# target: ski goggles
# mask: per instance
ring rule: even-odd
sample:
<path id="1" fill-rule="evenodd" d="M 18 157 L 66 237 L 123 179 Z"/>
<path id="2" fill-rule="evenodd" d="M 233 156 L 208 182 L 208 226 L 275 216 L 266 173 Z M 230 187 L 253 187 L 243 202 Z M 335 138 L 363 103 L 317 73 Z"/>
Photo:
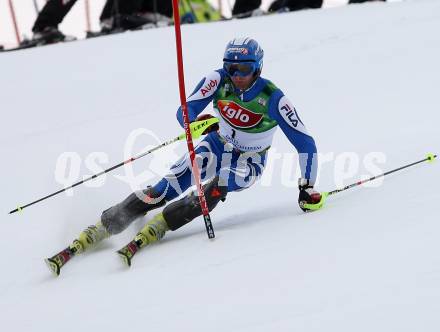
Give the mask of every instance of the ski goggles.
<path id="1" fill-rule="evenodd" d="M 237 63 L 233 62 L 224 62 L 223 68 L 227 73 L 230 76 L 240 76 L 242 77 L 247 76 L 254 73 L 255 72 L 257 68 L 257 64 L 254 62 L 241 62 Z"/>

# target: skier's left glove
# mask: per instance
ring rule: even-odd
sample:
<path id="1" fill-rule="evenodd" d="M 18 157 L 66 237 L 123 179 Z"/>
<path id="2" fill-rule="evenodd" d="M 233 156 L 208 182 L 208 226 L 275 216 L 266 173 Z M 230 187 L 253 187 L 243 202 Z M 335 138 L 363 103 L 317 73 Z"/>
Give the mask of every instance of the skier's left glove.
<path id="1" fill-rule="evenodd" d="M 205 135 L 211 132 L 219 130 L 219 126 L 217 122 L 206 129 L 202 134 L 203 135 Z M 195 121 L 201 121 L 206 120 L 212 118 L 214 118 L 214 116 L 210 114 L 205 114 L 197 117 Z"/>
<path id="2" fill-rule="evenodd" d="M 299 194 L 298 203 L 301 209 L 305 212 L 310 211 L 310 209 L 304 207 L 304 204 L 316 204 L 320 202 L 321 200 L 321 194 L 313 189 L 313 186 L 308 179 L 300 178 L 298 180 Z"/>

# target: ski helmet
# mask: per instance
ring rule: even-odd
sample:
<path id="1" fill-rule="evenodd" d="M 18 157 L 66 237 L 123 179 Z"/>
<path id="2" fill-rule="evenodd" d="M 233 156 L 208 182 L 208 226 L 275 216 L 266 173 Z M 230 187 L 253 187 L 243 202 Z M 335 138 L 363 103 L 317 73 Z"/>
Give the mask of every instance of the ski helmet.
<path id="1" fill-rule="evenodd" d="M 231 76 L 237 75 L 240 76 L 246 76 L 252 73 L 257 78 L 260 74 L 262 69 L 264 52 L 256 40 L 247 37 L 245 38 L 235 38 L 228 43 L 225 50 L 223 61 L 224 65 L 223 66 L 224 70 Z"/>

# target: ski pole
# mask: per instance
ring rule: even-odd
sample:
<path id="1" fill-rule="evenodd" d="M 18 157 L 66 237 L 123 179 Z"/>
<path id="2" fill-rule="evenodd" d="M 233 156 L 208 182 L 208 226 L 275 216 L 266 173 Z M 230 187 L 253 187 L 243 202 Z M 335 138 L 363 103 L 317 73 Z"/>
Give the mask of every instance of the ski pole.
<path id="1" fill-rule="evenodd" d="M 186 139 L 186 132 L 157 146 L 143 153 L 136 156 L 130 158 L 120 163 L 102 171 L 87 178 L 46 196 L 27 204 L 20 206 L 13 210 L 8 213 L 12 214 L 16 212 L 21 211 L 25 208 L 40 202 L 61 193 L 66 191 L 86 182 L 96 178 L 102 175 L 120 167 L 124 165 L 128 164 L 149 154 L 159 149 L 169 145 L 175 142 Z M 220 121 L 214 117 L 205 120 L 199 121 L 194 122 L 190 124 L 190 128 L 192 135 L 192 137 L 196 139 L 199 138 L 208 127 Z"/>
<path id="2" fill-rule="evenodd" d="M 369 178 L 364 180 L 359 181 L 346 186 L 342 188 L 333 190 L 333 191 L 321 193 L 321 198 L 320 202 L 313 204 L 304 203 L 302 206 L 303 207 L 310 210 L 318 210 L 322 208 L 328 196 L 330 196 L 363 184 L 385 176 L 398 171 L 415 165 L 421 163 L 428 161 L 429 162 L 433 162 L 437 156 L 433 154 L 429 154 L 423 159 L 400 167 L 386 172 Z"/>

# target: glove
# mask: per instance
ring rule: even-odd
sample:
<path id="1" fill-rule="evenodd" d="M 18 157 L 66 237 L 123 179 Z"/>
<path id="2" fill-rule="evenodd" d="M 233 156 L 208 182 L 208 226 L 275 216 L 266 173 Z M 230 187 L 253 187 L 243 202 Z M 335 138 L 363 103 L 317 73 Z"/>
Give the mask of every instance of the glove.
<path id="1" fill-rule="evenodd" d="M 219 130 L 219 125 L 217 122 L 206 129 L 202 134 L 203 135 L 205 135 L 211 132 Z M 212 118 L 214 118 L 214 116 L 210 114 L 205 114 L 197 117 L 195 121 L 203 121 Z"/>
<path id="2" fill-rule="evenodd" d="M 298 203 L 301 209 L 305 212 L 309 211 L 309 209 L 303 207 L 303 204 L 315 204 L 320 202 L 321 200 L 321 194 L 313 189 L 313 185 L 311 185 L 309 180 L 307 179 L 301 178 L 298 180 L 299 194 Z"/>

